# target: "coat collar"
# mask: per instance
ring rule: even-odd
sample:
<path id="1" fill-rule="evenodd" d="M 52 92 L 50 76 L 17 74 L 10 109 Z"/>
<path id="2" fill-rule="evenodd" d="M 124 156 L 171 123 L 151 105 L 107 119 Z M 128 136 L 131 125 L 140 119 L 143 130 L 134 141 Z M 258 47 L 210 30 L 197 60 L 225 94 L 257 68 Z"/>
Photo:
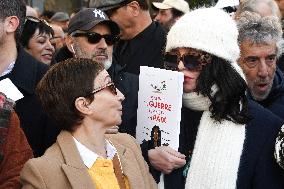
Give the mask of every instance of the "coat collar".
<path id="1" fill-rule="evenodd" d="M 148 188 L 148 186 L 145 186 L 144 179 L 145 175 L 143 175 L 142 176 L 141 171 L 136 171 L 142 169 L 139 167 L 139 163 L 138 165 L 137 160 L 133 160 L 133 158 L 136 158 L 136 154 L 129 148 L 128 149 L 126 145 L 123 145 L 115 140 L 112 140 L 112 135 L 107 135 L 107 137 L 112 143 L 116 148 L 118 153 L 124 175 L 127 176 L 129 182 L 131 187 L 129 188 Z"/>
<path id="2" fill-rule="evenodd" d="M 57 142 L 59 146 L 62 153 L 63 158 L 65 162 L 66 163 L 62 165 L 62 168 L 66 175 L 73 189 L 88 188 L 92 189 L 96 188 L 91 178 L 88 173 L 87 169 L 82 160 L 77 149 L 74 141 L 71 134 L 70 133 L 66 131 L 62 131 L 58 136 L 57 138 Z"/>
<path id="3" fill-rule="evenodd" d="M 38 64 L 44 64 L 38 62 L 22 48 L 19 48 L 18 53 L 17 59 L 16 60 L 15 65 L 11 73 L 11 77 L 10 78 L 12 81 L 21 91 L 24 90 L 24 92 L 30 94 L 34 94 L 35 88 L 36 88 L 37 80 Z M 44 69 L 47 70 L 49 66 L 45 65 L 40 65 L 46 68 Z"/>
<path id="4" fill-rule="evenodd" d="M 71 184 L 73 188 L 93 188 L 95 187 L 90 176 L 87 171 L 87 169 L 82 160 L 77 149 L 74 141 L 71 134 L 66 131 L 62 131 L 57 138 L 57 142 L 60 148 L 65 164 L 62 165 L 62 168 Z M 111 135 L 106 136 L 112 143 L 116 147 L 121 163 L 123 172 L 127 177 L 129 181 L 132 188 L 147 188 L 144 183 L 144 175 L 142 175 L 140 171 L 134 171 L 140 169 L 138 162 L 132 159 L 136 157 L 133 151 L 129 149 L 126 145 L 122 145 L 114 140 L 112 140 Z"/>

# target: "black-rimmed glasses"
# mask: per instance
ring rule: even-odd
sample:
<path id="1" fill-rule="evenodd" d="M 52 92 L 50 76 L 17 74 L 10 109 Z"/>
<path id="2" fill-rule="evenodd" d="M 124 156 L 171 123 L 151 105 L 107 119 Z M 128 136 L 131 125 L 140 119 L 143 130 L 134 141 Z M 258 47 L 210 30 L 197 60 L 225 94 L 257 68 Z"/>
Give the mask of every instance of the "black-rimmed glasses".
<path id="1" fill-rule="evenodd" d="M 114 45 L 119 39 L 119 37 L 115 35 L 107 34 L 103 35 L 93 32 L 76 32 L 78 33 L 73 33 L 72 36 L 75 37 L 86 37 L 89 43 L 94 44 L 98 43 L 103 38 L 104 38 L 107 45 Z"/>

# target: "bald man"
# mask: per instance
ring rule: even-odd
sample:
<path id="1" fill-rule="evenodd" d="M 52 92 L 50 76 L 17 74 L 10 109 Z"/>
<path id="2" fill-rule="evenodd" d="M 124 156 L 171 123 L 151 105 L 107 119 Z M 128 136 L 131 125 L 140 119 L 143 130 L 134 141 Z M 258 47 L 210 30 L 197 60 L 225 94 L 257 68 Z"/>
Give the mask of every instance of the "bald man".
<path id="1" fill-rule="evenodd" d="M 64 46 L 65 44 L 65 34 L 62 28 L 63 27 L 61 27 L 56 24 L 50 24 L 50 25 L 54 31 L 54 36 L 51 40 L 51 42 L 54 46 L 56 50 L 57 50 Z"/>

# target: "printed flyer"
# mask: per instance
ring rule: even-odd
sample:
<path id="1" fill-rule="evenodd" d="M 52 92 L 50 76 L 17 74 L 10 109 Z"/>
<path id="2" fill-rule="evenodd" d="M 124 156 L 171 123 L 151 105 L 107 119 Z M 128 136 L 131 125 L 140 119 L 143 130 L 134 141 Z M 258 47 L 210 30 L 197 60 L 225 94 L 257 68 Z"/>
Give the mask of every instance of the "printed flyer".
<path id="1" fill-rule="evenodd" d="M 169 145 L 172 149 L 178 150 L 179 145 L 179 141 L 180 125 L 182 101 L 183 85 L 183 81 L 184 77 L 182 73 L 163 69 L 149 67 L 145 66 L 140 67 L 139 83 L 138 104 L 137 119 L 136 138 L 140 144 L 144 141 L 153 140 L 154 146 Z"/>

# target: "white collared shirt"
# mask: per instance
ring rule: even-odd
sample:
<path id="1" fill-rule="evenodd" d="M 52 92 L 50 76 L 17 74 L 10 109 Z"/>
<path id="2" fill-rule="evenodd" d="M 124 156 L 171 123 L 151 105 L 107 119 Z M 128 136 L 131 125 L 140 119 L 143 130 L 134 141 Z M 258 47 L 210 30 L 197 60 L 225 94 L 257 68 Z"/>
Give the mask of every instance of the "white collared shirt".
<path id="1" fill-rule="evenodd" d="M 10 73 L 14 67 L 15 63 L 15 61 L 14 61 L 10 63 L 6 70 L 4 70 L 4 71 L 1 75 L 0 73 L 0 77 L 4 76 Z"/>
<path id="2" fill-rule="evenodd" d="M 77 148 L 82 159 L 85 165 L 90 169 L 97 159 L 99 157 L 100 157 L 99 155 L 89 149 L 84 145 L 77 140 L 77 139 L 73 137 L 74 140 Z M 117 152 L 116 148 L 107 140 L 106 141 L 106 145 L 107 159 L 113 159 L 113 158 Z"/>

